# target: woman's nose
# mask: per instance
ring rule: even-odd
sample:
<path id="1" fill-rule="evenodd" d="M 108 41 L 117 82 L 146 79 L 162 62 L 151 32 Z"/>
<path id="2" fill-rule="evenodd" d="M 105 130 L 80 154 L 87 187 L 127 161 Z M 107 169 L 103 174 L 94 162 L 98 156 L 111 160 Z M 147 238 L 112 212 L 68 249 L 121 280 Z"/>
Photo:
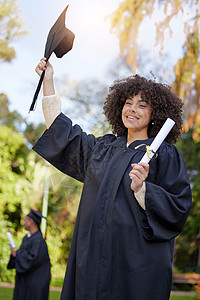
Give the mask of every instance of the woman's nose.
<path id="1" fill-rule="evenodd" d="M 133 103 L 130 108 L 130 110 L 135 112 L 136 111 L 136 107 Z"/>

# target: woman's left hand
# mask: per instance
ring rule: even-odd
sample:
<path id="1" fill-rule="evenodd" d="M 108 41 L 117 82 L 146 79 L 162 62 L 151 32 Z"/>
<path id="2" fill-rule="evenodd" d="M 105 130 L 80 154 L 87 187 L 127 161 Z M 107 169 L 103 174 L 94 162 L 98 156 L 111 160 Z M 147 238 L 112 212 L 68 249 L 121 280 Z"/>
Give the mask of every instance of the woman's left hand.
<path id="1" fill-rule="evenodd" d="M 149 164 L 145 163 L 142 162 L 141 164 L 140 161 L 137 165 L 136 163 L 131 165 L 132 166 L 132 170 L 130 171 L 129 175 L 132 181 L 131 184 L 131 188 L 134 192 L 138 192 L 142 186 L 143 184 L 143 183 L 147 177 L 149 172 Z"/>

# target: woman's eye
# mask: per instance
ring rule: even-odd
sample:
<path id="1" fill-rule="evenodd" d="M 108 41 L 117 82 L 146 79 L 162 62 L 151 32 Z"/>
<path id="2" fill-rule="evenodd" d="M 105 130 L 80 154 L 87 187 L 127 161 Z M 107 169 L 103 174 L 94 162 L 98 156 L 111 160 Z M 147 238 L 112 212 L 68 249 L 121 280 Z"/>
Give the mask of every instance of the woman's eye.
<path id="1" fill-rule="evenodd" d="M 148 106 L 140 104 L 139 107 L 144 108 L 146 108 Z"/>

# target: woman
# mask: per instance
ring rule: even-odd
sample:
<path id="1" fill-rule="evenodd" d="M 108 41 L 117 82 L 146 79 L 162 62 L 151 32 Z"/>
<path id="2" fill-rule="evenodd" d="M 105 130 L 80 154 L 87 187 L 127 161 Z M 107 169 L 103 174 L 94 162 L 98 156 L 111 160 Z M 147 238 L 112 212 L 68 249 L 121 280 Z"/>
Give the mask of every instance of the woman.
<path id="1" fill-rule="evenodd" d="M 84 183 L 63 287 L 61 299 L 92 300 L 162 300 L 169 299 L 171 287 L 174 239 L 181 231 L 188 215 L 191 204 L 191 191 L 183 159 L 180 153 L 173 144 L 181 133 L 182 118 L 182 101 L 171 92 L 169 87 L 146 79 L 136 75 L 123 80 L 116 81 L 110 89 L 104 105 L 104 112 L 112 127 L 113 133 L 97 138 L 87 134 L 77 125 L 73 126 L 71 120 L 61 113 L 60 100 L 55 94 L 53 83 L 53 69 L 48 61 L 43 87 L 44 96 L 43 101 L 43 108 L 47 129 L 33 149 L 61 171 L 70 176 Z M 150 145 L 159 130 L 168 116 L 177 122 L 150 163 L 151 164 L 139 163 L 146 150 L 145 145 Z M 45 66 L 45 59 L 42 59 L 36 68 L 36 72 L 40 75 Z"/>

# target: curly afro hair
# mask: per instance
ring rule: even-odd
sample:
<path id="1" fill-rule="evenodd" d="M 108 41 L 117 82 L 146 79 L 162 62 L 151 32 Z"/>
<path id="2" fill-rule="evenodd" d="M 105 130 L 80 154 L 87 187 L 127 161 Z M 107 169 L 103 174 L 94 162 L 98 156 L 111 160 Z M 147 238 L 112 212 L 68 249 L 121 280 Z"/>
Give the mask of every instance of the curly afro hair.
<path id="1" fill-rule="evenodd" d="M 172 144 L 176 142 L 182 131 L 182 108 L 183 104 L 181 99 L 176 96 L 171 90 L 169 86 L 149 80 L 136 74 L 120 80 L 116 80 L 113 85 L 109 88 L 109 92 L 104 104 L 103 110 L 105 115 L 112 127 L 112 132 L 118 136 L 122 136 L 127 134 L 127 129 L 124 125 L 122 121 L 122 110 L 126 100 L 131 97 L 138 95 L 140 93 L 142 99 L 149 103 L 152 109 L 151 121 L 148 128 L 148 138 L 155 137 L 158 132 L 168 117 L 174 120 L 175 124 L 170 132 L 166 138 L 167 142 Z"/>

